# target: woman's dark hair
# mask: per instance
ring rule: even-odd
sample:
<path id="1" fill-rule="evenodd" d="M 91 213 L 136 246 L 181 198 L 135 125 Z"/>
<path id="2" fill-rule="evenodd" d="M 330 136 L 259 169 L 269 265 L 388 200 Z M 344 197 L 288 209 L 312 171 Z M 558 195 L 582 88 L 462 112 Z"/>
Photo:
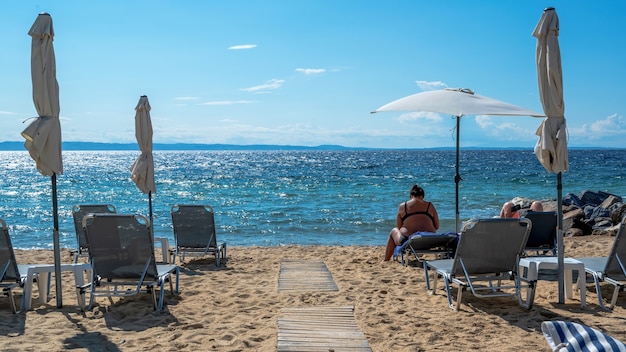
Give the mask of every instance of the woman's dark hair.
<path id="1" fill-rule="evenodd" d="M 410 192 L 410 196 L 415 197 L 424 197 L 425 195 L 425 193 L 423 189 L 417 185 L 413 185 Z"/>

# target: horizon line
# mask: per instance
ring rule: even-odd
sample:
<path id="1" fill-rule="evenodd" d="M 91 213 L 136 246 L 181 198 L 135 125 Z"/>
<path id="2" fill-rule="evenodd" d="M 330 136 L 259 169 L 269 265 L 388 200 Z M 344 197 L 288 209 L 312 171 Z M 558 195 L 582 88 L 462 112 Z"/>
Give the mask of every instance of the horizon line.
<path id="1" fill-rule="evenodd" d="M 153 150 L 455 150 L 455 147 L 406 148 L 386 147 L 357 147 L 329 144 L 323 144 L 314 146 L 294 145 L 262 144 L 238 144 L 216 143 L 153 143 Z M 136 142 L 96 142 L 64 141 L 62 144 L 62 150 L 71 151 L 108 151 L 139 150 Z M 0 144 L 0 151 L 27 151 L 24 146 L 24 142 L 16 141 L 2 141 Z M 519 147 L 511 146 L 507 147 L 475 146 L 470 147 L 461 147 L 460 150 L 525 150 L 530 149 L 527 147 Z M 567 149 L 588 150 L 621 150 L 626 148 L 587 146 L 575 147 L 571 146 Z"/>

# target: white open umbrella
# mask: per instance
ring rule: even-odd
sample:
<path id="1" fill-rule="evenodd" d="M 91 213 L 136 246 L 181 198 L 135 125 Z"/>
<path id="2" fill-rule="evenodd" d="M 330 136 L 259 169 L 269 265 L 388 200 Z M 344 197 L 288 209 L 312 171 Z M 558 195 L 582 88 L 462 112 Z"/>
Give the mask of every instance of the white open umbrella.
<path id="1" fill-rule="evenodd" d="M 567 138 L 566 123 L 564 111 L 562 73 L 560 50 L 558 41 L 559 29 L 559 20 L 554 8 L 550 7 L 545 9 L 532 35 L 537 38 L 536 51 L 536 59 L 540 97 L 546 117 L 541 124 L 536 133 L 540 137 L 535 147 L 535 153 L 538 159 L 548 172 L 557 173 L 557 251 L 559 291 L 559 303 L 564 303 L 564 265 L 562 197 L 562 173 L 568 170 Z"/>
<path id="2" fill-rule="evenodd" d="M 53 44 L 54 33 L 51 15 L 45 13 L 40 13 L 28 33 L 32 37 L 31 60 L 31 71 L 33 90 L 33 99 L 35 107 L 39 116 L 21 133 L 25 140 L 25 147 L 35 161 L 38 171 L 45 176 L 51 176 L 52 186 L 53 221 L 53 236 L 57 307 L 62 307 L 61 270 L 60 249 L 58 227 L 58 213 L 57 198 L 56 175 L 63 173 L 61 149 L 61 130 L 59 118 L 60 109 L 59 100 L 59 89 L 56 77 L 56 65 Z"/>
<path id="3" fill-rule="evenodd" d="M 149 195 L 149 212 L 151 227 L 153 231 L 153 225 L 152 194 L 156 192 L 156 188 L 154 176 L 154 164 L 152 152 L 153 147 L 152 143 L 153 133 L 150 114 L 151 108 L 147 96 L 142 95 L 136 107 L 135 122 L 136 137 L 141 153 L 137 160 L 133 164 L 130 169 L 132 179 L 135 183 L 140 191 Z"/>
<path id="4" fill-rule="evenodd" d="M 456 186 L 456 195 L 455 199 L 456 205 L 455 211 L 456 225 L 456 231 L 460 231 L 459 200 L 459 183 L 462 179 L 459 172 L 460 130 L 460 120 L 462 116 L 471 115 L 521 116 L 526 116 L 543 117 L 544 114 L 536 112 L 511 104 L 475 94 L 471 89 L 447 88 L 440 90 L 428 91 L 408 96 L 389 103 L 373 111 L 373 113 L 385 111 L 419 111 L 432 112 L 453 115 L 456 119 L 456 170 L 454 179 Z"/>

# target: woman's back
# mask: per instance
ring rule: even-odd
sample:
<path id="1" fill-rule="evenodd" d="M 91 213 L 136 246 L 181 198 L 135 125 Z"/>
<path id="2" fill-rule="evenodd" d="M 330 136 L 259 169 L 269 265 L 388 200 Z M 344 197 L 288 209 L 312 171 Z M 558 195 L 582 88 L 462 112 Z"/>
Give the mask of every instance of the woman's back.
<path id="1" fill-rule="evenodd" d="M 436 232 L 438 228 L 438 219 L 436 211 L 433 205 L 429 202 L 428 202 L 414 198 L 406 202 L 401 205 L 402 222 L 402 226 L 406 228 L 409 234 L 422 231 L 427 232 Z"/>

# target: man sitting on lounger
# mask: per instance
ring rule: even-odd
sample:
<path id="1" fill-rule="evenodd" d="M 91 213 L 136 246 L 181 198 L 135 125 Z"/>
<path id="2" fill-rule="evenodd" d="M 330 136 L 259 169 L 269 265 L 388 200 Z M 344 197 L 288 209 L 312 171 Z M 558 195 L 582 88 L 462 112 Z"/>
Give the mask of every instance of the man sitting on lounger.
<path id="1" fill-rule="evenodd" d="M 521 209 L 519 205 L 514 204 L 514 203 L 509 201 L 503 204 L 500 214 L 500 218 L 519 218 L 518 211 Z M 530 211 L 539 212 L 543 212 L 543 207 L 542 203 L 538 201 L 533 201 L 529 209 Z"/>
<path id="2" fill-rule="evenodd" d="M 425 193 L 423 189 L 417 185 L 413 185 L 410 191 L 410 199 L 399 206 L 396 219 L 397 227 L 393 228 L 389 235 L 385 254 L 384 261 L 389 261 L 393 254 L 395 247 L 403 244 L 408 238 L 412 234 L 416 232 L 436 232 L 440 225 L 437 211 L 433 204 L 424 200 Z"/>

